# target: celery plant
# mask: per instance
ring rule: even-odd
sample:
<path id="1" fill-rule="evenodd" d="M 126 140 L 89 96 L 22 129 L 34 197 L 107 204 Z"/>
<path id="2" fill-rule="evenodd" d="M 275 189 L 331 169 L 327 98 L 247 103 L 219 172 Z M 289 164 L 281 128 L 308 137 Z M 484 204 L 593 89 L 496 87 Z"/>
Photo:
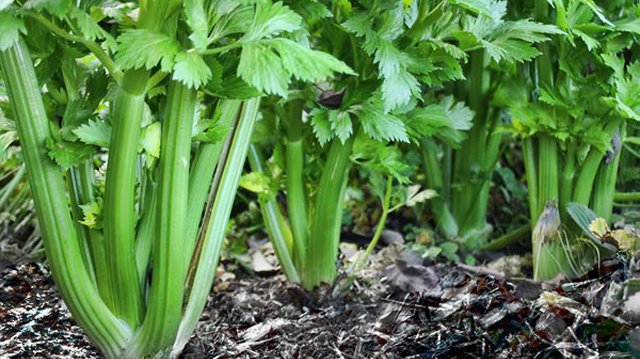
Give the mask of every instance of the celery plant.
<path id="1" fill-rule="evenodd" d="M 620 145 L 624 138 L 626 119 L 637 119 L 637 86 L 632 84 L 637 80 L 637 63 L 626 63 L 622 53 L 635 48 L 633 37 L 636 29 L 628 25 L 634 20 L 625 16 L 626 10 L 619 4 L 608 5 L 606 12 L 591 2 L 571 1 L 555 1 L 552 9 L 547 1 L 535 1 L 535 18 L 546 23 L 555 17 L 556 25 L 565 33 L 552 43 L 538 46 L 541 54 L 529 73 L 523 71 L 523 80 L 519 85 L 522 90 L 514 90 L 513 86 L 503 85 L 512 92 L 508 102 L 513 118 L 513 131 L 523 137 L 523 148 L 529 196 L 531 222 L 534 227 L 545 207 L 554 200 L 558 205 L 559 219 L 567 220 L 567 205 L 572 202 L 590 207 L 602 218 L 608 219 L 611 214 L 619 160 Z M 595 256 L 573 239 L 576 231 L 568 227 L 568 235 L 558 235 L 541 242 L 539 237 L 533 236 L 534 260 L 534 278 L 548 279 L 561 272 L 571 275 L 578 274 L 581 269 L 572 265 L 572 257 L 579 257 L 581 264 L 587 265 Z"/>
<path id="2" fill-rule="evenodd" d="M 427 1 L 375 1 L 359 4 L 343 2 L 325 6 L 325 1 L 301 2 L 292 1 L 292 6 L 306 12 L 312 43 L 348 63 L 355 73 L 320 83 L 314 88 L 300 86 L 289 102 L 273 104 L 273 118 L 263 124 L 270 137 L 252 149 L 251 161 L 253 173 L 245 177 L 244 186 L 258 192 L 266 227 L 284 271 L 290 280 L 302 283 L 305 288 L 311 289 L 323 283 L 333 284 L 337 274 L 338 247 L 340 238 L 345 190 L 352 164 L 367 167 L 406 183 L 406 165 L 402 163 L 396 143 L 415 141 L 442 132 L 443 136 L 460 137 L 458 131 L 469 127 L 470 111 L 450 97 L 438 98 L 425 88 L 461 78 L 462 51 L 453 45 L 440 40 L 430 25 L 442 12 L 443 4 L 433 6 Z M 285 194 L 288 222 L 277 200 L 279 193 Z M 273 130 L 285 131 L 284 141 L 273 141 Z M 273 157 L 266 163 L 263 156 L 265 146 L 273 149 Z"/>
<path id="3" fill-rule="evenodd" d="M 76 320 L 106 357 L 177 357 L 191 335 L 208 298 L 235 193 L 261 103 L 261 97 L 268 94 L 286 96 L 291 77 L 313 82 L 330 76 L 335 72 L 349 72 L 349 68 L 337 59 L 289 39 L 290 34 L 303 30 L 302 17 L 280 2 L 143 0 L 133 14 L 128 7 L 104 9 L 87 2 L 48 1 L 4 2 L 0 5 L 0 65 L 10 101 L 10 113 L 22 146 L 31 189 L 51 271 L 64 300 Z"/>
<path id="4" fill-rule="evenodd" d="M 437 190 L 441 197 L 434 200 L 432 206 L 440 232 L 447 237 L 456 239 L 469 249 L 478 248 L 486 239 L 491 227 L 485 222 L 493 171 L 498 161 L 504 137 L 501 120 L 501 106 L 492 101 L 499 84 L 512 81 L 516 64 L 530 61 L 541 52 L 535 49 L 535 44 L 549 41 L 549 35 L 560 32 L 557 28 L 515 16 L 514 8 L 508 16 L 506 1 L 485 2 L 481 1 L 460 1 L 466 11 L 455 11 L 445 25 L 449 28 L 446 34 L 459 42 L 461 48 L 468 53 L 468 62 L 464 73 L 467 80 L 458 82 L 451 89 L 459 99 L 465 101 L 474 112 L 473 124 L 466 137 L 458 145 L 450 139 L 445 139 L 444 144 L 426 140 L 422 151 L 427 185 Z M 446 26 L 434 20 L 433 27 Z"/>

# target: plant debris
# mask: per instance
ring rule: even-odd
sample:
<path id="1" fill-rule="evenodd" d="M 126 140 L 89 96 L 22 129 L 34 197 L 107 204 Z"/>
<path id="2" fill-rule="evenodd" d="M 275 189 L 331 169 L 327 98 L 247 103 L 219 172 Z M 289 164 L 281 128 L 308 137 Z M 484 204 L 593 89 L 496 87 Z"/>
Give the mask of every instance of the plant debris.
<path id="1" fill-rule="evenodd" d="M 313 297 L 297 286 L 288 284 L 282 274 L 259 278 L 238 270 L 232 274 L 221 270 L 216 288 L 194 335 L 181 358 L 429 358 L 465 356 L 483 358 L 632 358 L 640 346 L 640 265 L 636 259 L 609 259 L 579 281 L 567 282 L 553 286 L 524 279 L 506 277 L 468 266 L 427 265 L 411 254 L 404 253 L 392 260 L 394 264 L 383 266 L 355 282 L 350 292 L 337 297 Z M 0 330 L 0 356 L 8 358 L 35 357 L 95 357 L 99 356 L 74 323 L 54 290 L 47 270 L 42 265 L 28 264 L 5 268 L 0 277 L 0 319 L 4 324 Z M 412 275 L 421 282 L 417 287 L 407 284 Z"/>
<path id="2" fill-rule="evenodd" d="M 99 352 L 91 346 L 88 340 L 74 321 L 66 307 L 60 298 L 47 269 L 44 265 L 32 263 L 6 267 L 0 274 L 0 338 L 0 358 L 99 358 Z"/>

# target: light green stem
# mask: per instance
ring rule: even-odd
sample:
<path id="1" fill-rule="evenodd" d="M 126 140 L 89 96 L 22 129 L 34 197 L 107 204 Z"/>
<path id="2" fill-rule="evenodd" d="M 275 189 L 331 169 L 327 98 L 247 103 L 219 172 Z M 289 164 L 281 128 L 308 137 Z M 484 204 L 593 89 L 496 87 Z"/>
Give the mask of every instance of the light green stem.
<path id="1" fill-rule="evenodd" d="M 113 124 L 106 178 L 106 188 L 104 202 L 104 229 L 108 265 L 111 269 L 116 314 L 133 327 L 137 327 L 142 320 L 143 312 L 142 294 L 135 257 L 135 221 L 137 216 L 135 206 L 136 163 L 145 101 L 144 86 L 147 76 L 145 72 L 136 71 L 127 73 L 124 78 L 123 84 L 116 97 L 113 108 Z"/>
<path id="2" fill-rule="evenodd" d="M 350 166 L 349 158 L 352 152 L 354 139 L 352 137 L 343 144 L 336 139 L 332 142 L 317 190 L 306 256 L 306 265 L 303 277 L 303 286 L 307 289 L 312 289 L 322 283 L 333 284 L 337 273 L 336 265 L 340 235 L 340 226 L 342 222 L 343 202 L 343 193 Z"/>
<path id="3" fill-rule="evenodd" d="M 189 162 L 191 147 L 191 136 L 196 107 L 196 91 L 172 80 L 169 87 L 167 102 L 162 128 L 162 142 L 159 169 L 159 193 L 157 215 L 157 226 L 153 254 L 153 273 L 147 311 L 142 327 L 136 337 L 135 344 L 131 349 L 136 356 L 151 355 L 157 353 L 160 349 L 170 347 L 176 336 L 181 319 L 186 267 L 185 263 L 190 259 L 184 249 L 185 233 L 187 218 L 189 170 Z"/>
<path id="4" fill-rule="evenodd" d="M 293 241 L 291 229 L 287 223 L 274 196 L 260 194 L 259 202 L 267 233 L 273 245 L 278 261 L 289 281 L 295 283 L 300 283 L 300 278 L 298 270 L 294 264 L 292 253 L 293 253 Z M 263 165 L 264 161 L 261 154 L 256 146 L 252 144 L 249 149 L 249 160 L 252 170 L 264 174 L 264 170 Z"/>
<path id="5" fill-rule="evenodd" d="M 537 202 L 539 206 L 544 206 L 547 201 L 559 201 L 559 187 L 558 164 L 558 147 L 555 139 L 548 135 L 542 134 L 539 139 L 539 144 L 538 153 L 539 157 L 538 162 L 539 169 L 538 174 L 538 182 L 539 186 L 538 191 L 538 197 Z M 542 208 L 539 207 L 536 212 L 536 219 L 542 212 Z"/>
<path id="6" fill-rule="evenodd" d="M 603 218 L 608 222 L 610 219 L 612 213 L 615 194 L 615 190 L 621 154 L 616 152 L 614 160 L 609 163 L 602 162 L 594 190 L 594 195 L 592 199 L 592 209 L 598 216 Z M 624 134 L 619 135 L 624 138 Z"/>
<path id="7" fill-rule="evenodd" d="M 614 195 L 614 201 L 618 202 L 619 201 L 640 201 L 640 192 L 626 192 L 628 193 L 620 192 L 616 192 Z"/>
<path id="8" fill-rule="evenodd" d="M 48 157 L 45 145 L 46 140 L 51 138 L 50 128 L 33 65 L 24 41 L 20 39 L 17 43 L 4 51 L 0 51 L 0 63 L 3 73 L 3 77 L 14 112 L 18 133 L 28 172 L 31 191 L 34 201 L 40 229 L 54 280 L 66 304 L 75 319 L 85 331 L 93 343 L 109 358 L 118 358 L 131 335 L 131 330 L 126 324 L 115 317 L 104 303 L 90 277 L 82 259 L 77 234 L 71 219 L 62 172 Z"/>
<path id="9" fill-rule="evenodd" d="M 538 202 L 538 175 L 536 154 L 537 150 L 535 140 L 534 138 L 530 137 L 523 140 L 522 144 L 525 169 L 526 181 L 528 189 L 528 198 L 531 222 L 531 229 L 533 230 L 537 222 L 538 217 L 540 214 Z"/>
<path id="10" fill-rule="evenodd" d="M 387 180 L 386 190 L 384 195 L 383 202 L 382 214 L 379 220 L 376 230 L 372 239 L 365 251 L 358 261 L 354 263 L 354 267 L 352 273 L 357 273 L 362 267 L 364 265 L 376 246 L 381 236 L 384 229 L 389 212 L 392 189 L 393 178 L 390 175 Z"/>
<path id="11" fill-rule="evenodd" d="M 209 200 L 204 217 L 204 226 L 199 237 L 192 257 L 186 284 L 186 306 L 184 310 L 178 333 L 172 349 L 172 356 L 177 357 L 188 341 L 206 304 L 213 281 L 233 202 L 237 189 L 240 176 L 244 165 L 254 126 L 260 105 L 260 98 L 255 98 L 247 101 L 243 107 L 240 117 L 228 138 L 210 191 Z"/>
<path id="12" fill-rule="evenodd" d="M 440 162 L 437 157 L 436 149 L 434 144 L 427 143 L 423 143 L 422 157 L 425 170 L 425 175 L 427 187 L 437 191 L 438 197 L 431 200 L 431 207 L 439 229 L 448 238 L 455 238 L 458 234 L 458 225 L 450 210 L 447 199 Z"/>
<path id="13" fill-rule="evenodd" d="M 148 271 L 153 243 L 156 233 L 158 198 L 158 185 L 156 180 L 150 173 L 145 182 L 146 187 L 145 192 L 146 197 L 145 200 L 144 211 L 139 223 L 136 239 L 136 246 L 135 250 L 136 264 L 141 287 L 143 290 L 146 289 Z"/>
<path id="14" fill-rule="evenodd" d="M 190 175 L 189 190 L 189 212 L 187 218 L 186 238 L 188 239 L 188 245 L 186 252 L 191 254 L 195 245 L 199 228 L 201 223 L 202 215 L 217 164 L 220 159 L 223 143 L 201 143 L 198 148 L 192 164 Z M 216 111 L 220 116 L 217 123 L 222 126 L 231 128 L 237 121 L 240 114 L 240 110 L 241 102 L 237 100 L 223 100 L 216 106 Z"/>
<path id="15" fill-rule="evenodd" d="M 287 198 L 286 196 L 288 214 L 291 225 L 294 245 L 293 258 L 295 264 L 297 268 L 305 272 L 307 245 L 309 234 L 309 229 L 307 203 L 306 193 L 304 188 L 305 184 L 303 177 L 304 159 L 302 129 L 302 115 L 304 102 L 301 100 L 295 100 L 288 105 L 287 113 L 288 119 L 288 127 L 286 151 L 286 165 L 287 175 L 286 180 Z"/>

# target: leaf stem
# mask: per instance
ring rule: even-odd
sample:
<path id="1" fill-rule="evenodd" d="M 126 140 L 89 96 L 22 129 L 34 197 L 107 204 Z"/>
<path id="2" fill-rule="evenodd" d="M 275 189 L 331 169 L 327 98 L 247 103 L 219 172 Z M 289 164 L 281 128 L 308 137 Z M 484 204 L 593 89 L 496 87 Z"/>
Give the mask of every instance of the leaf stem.
<path id="1" fill-rule="evenodd" d="M 306 268 L 307 245 L 309 234 L 308 214 L 306 193 L 304 189 L 305 183 L 303 179 L 304 156 L 303 147 L 302 128 L 303 100 L 295 100 L 289 104 L 287 109 L 288 125 L 286 152 L 286 165 L 287 175 L 286 180 L 287 198 L 286 196 L 288 215 L 290 220 L 293 236 L 294 245 L 293 258 L 296 266 L 304 275 Z"/>
<path id="2" fill-rule="evenodd" d="M 294 283 L 300 283 L 300 277 L 292 256 L 292 242 L 293 242 L 291 230 L 284 217 L 280 209 L 275 196 L 260 195 L 259 201 L 263 218 L 268 235 L 273 245 L 279 263 L 288 280 Z M 264 173 L 263 160 L 262 155 L 256 146 L 252 144 L 249 149 L 249 160 L 252 171 Z"/>
<path id="3" fill-rule="evenodd" d="M 238 48 L 242 47 L 243 44 L 240 42 L 234 42 L 234 43 L 210 49 L 203 50 L 197 51 L 198 54 L 203 55 L 213 55 L 222 53 Z"/>
<path id="4" fill-rule="evenodd" d="M 158 71 L 152 75 L 149 79 L 147 84 L 146 91 L 147 92 L 155 87 L 170 74 L 162 71 Z"/>
<path id="5" fill-rule="evenodd" d="M 67 32 L 43 16 L 32 12 L 28 12 L 27 15 L 40 23 L 55 34 L 71 42 L 77 42 L 82 44 L 95 55 L 98 60 L 102 63 L 117 83 L 121 83 L 123 79 L 123 73 L 118 68 L 116 64 L 102 49 L 98 43 Z"/>
<path id="6" fill-rule="evenodd" d="M 393 180 L 392 176 L 388 176 L 384 198 L 383 203 L 382 213 L 377 226 L 376 231 L 371 241 L 362 256 L 359 257 L 358 261 L 354 262 L 354 263 L 350 271 L 353 275 L 358 272 L 366 262 L 369 256 L 370 256 L 378 242 L 385 226 L 388 215 L 391 211 L 390 210 L 390 204 L 392 189 L 392 184 Z"/>

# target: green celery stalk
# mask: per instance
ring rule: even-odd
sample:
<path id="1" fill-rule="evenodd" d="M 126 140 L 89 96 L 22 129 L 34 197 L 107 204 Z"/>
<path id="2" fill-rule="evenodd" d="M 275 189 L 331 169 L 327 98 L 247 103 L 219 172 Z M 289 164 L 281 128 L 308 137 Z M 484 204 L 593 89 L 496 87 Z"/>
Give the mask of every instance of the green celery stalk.
<path id="1" fill-rule="evenodd" d="M 137 327 L 143 316 L 142 294 L 135 257 L 135 191 L 137 154 L 145 101 L 144 84 L 148 76 L 144 71 L 133 71 L 125 74 L 122 85 L 114 102 L 113 111 L 113 124 L 106 178 L 106 188 L 104 202 L 104 231 L 108 265 L 111 269 L 116 314 L 133 327 Z"/>
<path id="2" fill-rule="evenodd" d="M 150 173 L 145 180 L 145 201 L 136 236 L 135 252 L 136 264 L 141 287 L 146 289 L 147 279 L 147 273 L 150 261 L 152 247 L 156 232 L 158 197 L 158 184 L 156 179 Z"/>
<path id="3" fill-rule="evenodd" d="M 187 251 L 190 255 L 193 251 L 201 222 L 202 215 L 207 198 L 209 189 L 213 180 L 215 170 L 221 156 L 223 147 L 223 142 L 218 143 L 201 143 L 197 148 L 190 173 L 188 209 L 186 236 L 189 240 Z M 216 107 L 216 112 L 221 113 L 218 122 L 221 126 L 232 127 L 240 115 L 241 101 L 237 100 L 221 100 Z"/>
<path id="4" fill-rule="evenodd" d="M 422 158 L 426 170 L 425 174 L 427 186 L 438 192 L 438 197 L 431 199 L 431 206 L 438 226 L 444 235 L 448 238 L 453 238 L 457 236 L 459 232 L 458 225 L 450 210 L 447 199 L 441 167 L 441 164 L 437 157 L 437 154 L 433 144 L 423 142 Z"/>
<path id="5" fill-rule="evenodd" d="M 287 208 L 292 230 L 294 246 L 293 259 L 296 267 L 304 273 L 306 272 L 306 265 L 307 245 L 309 234 L 309 230 L 307 204 L 307 200 L 304 187 L 305 183 L 303 177 L 304 159 L 302 129 L 302 118 L 304 101 L 300 100 L 295 100 L 288 105 L 287 113 L 288 119 L 288 127 L 286 151 L 286 165 L 287 175 L 286 179 L 287 199 Z"/>
<path id="6" fill-rule="evenodd" d="M 606 154 L 592 147 L 580 170 L 574 190 L 573 202 L 580 203 L 589 206 L 593 195 L 594 196 L 600 195 L 597 193 L 598 187 L 594 192 L 594 184 L 605 155 Z M 619 126 L 617 121 L 610 121 L 605 127 L 605 131 L 612 137 Z"/>
<path id="7" fill-rule="evenodd" d="M 529 137 L 523 140 L 522 146 L 523 148 L 526 181 L 528 189 L 528 198 L 531 222 L 531 230 L 534 229 L 539 216 L 542 211 L 539 206 L 538 201 L 538 169 L 536 154 L 536 144 L 534 138 Z"/>
<path id="8" fill-rule="evenodd" d="M 142 290 L 136 260 L 135 221 L 137 217 L 135 205 L 136 167 L 138 155 L 138 148 L 145 103 L 146 88 L 150 73 L 145 70 L 131 70 L 124 74 L 113 105 L 112 130 L 106 178 L 106 186 L 104 202 L 104 228 L 107 262 L 112 272 L 112 287 L 114 295 L 114 310 L 117 316 L 122 318 L 133 327 L 137 327 L 143 319 L 144 308 Z M 138 19 L 138 28 L 156 31 L 160 31 L 167 21 L 168 16 L 180 2 L 173 0 L 154 1 L 152 5 L 146 0 L 140 2 L 140 9 Z"/>
<path id="9" fill-rule="evenodd" d="M 158 188 L 159 192 L 157 214 L 157 230 L 155 234 L 153 266 L 153 274 L 146 316 L 134 344 L 130 349 L 136 357 L 155 354 L 162 348 L 170 347 L 174 340 L 181 320 L 186 264 L 189 258 L 184 250 L 184 236 L 187 220 L 189 170 L 192 130 L 196 106 L 196 91 L 172 80 L 169 86 L 167 104 L 162 129 L 162 142 L 159 169 Z"/>
<path id="10" fill-rule="evenodd" d="M 594 190 L 595 192 L 592 199 L 592 209 L 598 216 L 603 218 L 608 222 L 611 216 L 613 207 L 618 170 L 619 169 L 621 154 L 617 152 L 614 159 L 611 163 L 606 163 L 604 160 L 598 173 Z M 624 137 L 624 131 L 620 132 L 621 142 Z"/>
<path id="11" fill-rule="evenodd" d="M 538 163 L 539 167 L 538 176 L 538 182 L 539 186 L 538 191 L 538 198 L 537 202 L 539 206 L 548 201 L 558 201 L 559 199 L 558 165 L 559 161 L 558 156 L 558 147 L 555 139 L 548 135 L 541 135 L 538 141 L 539 146 L 538 151 L 539 158 Z M 540 208 L 537 210 L 539 211 L 538 215 L 541 213 Z"/>
<path id="12" fill-rule="evenodd" d="M 308 289 L 312 289 L 322 283 L 333 283 L 337 273 L 336 264 L 340 235 L 340 229 L 342 221 L 343 199 L 350 166 L 350 157 L 353 147 L 354 138 L 352 137 L 343 144 L 337 138 L 332 141 L 329 152 L 317 190 L 306 255 L 306 265 L 303 277 L 303 286 Z"/>
<path id="13" fill-rule="evenodd" d="M 113 314 L 102 299 L 83 262 L 77 233 L 71 219 L 62 172 L 47 156 L 45 142 L 51 135 L 47 117 L 33 65 L 24 40 L 20 40 L 5 51 L 0 51 L 0 65 L 3 71 L 3 77 L 15 115 L 17 129 L 29 176 L 30 186 L 47 255 L 54 279 L 68 308 L 94 344 L 109 358 L 119 358 L 132 333 L 131 328 Z"/>
<path id="14" fill-rule="evenodd" d="M 209 202 L 206 209 L 203 222 L 205 226 L 201 229 L 192 259 L 186 283 L 185 297 L 186 303 L 176 339 L 173 346 L 172 355 L 177 356 L 182 350 L 188 341 L 194 329 L 207 301 L 215 275 L 220 252 L 226 231 L 229 217 L 247 153 L 260 104 L 260 98 L 255 98 L 248 101 L 243 105 L 240 116 L 228 138 L 222 153 L 209 195 Z"/>
<path id="15" fill-rule="evenodd" d="M 564 160 L 564 165 L 560 181 L 560 190 L 559 207 L 561 210 L 561 215 L 564 220 L 566 212 L 566 207 L 571 201 L 573 193 L 577 158 L 577 145 L 573 142 L 567 143 L 567 149 Z"/>
<path id="16" fill-rule="evenodd" d="M 266 229 L 268 236 L 272 242 L 279 263 L 288 280 L 293 283 L 300 283 L 300 276 L 293 260 L 293 236 L 291 230 L 280 209 L 275 196 L 267 198 L 263 195 L 259 197 L 259 202 Z M 249 160 L 252 170 L 260 173 L 264 173 L 263 165 L 264 161 L 261 154 L 256 146 L 252 144 L 249 149 Z"/>

